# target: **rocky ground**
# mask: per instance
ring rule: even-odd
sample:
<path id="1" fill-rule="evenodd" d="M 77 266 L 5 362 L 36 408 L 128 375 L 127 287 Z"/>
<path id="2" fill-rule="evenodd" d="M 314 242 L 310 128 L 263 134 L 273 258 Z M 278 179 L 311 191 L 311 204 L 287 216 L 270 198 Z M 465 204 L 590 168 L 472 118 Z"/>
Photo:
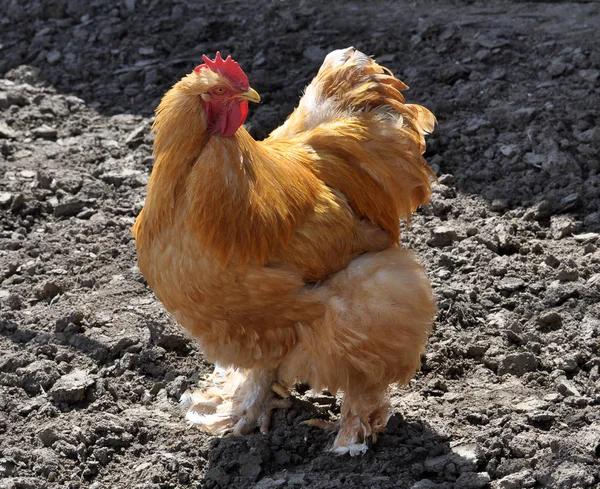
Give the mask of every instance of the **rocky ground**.
<path id="1" fill-rule="evenodd" d="M 273 0 L 201 2 L 142 0 L 34 1 L 0 0 L 0 233 L 0 488 L 111 488 L 238 487 L 264 489 L 300 487 L 451 489 L 600 488 L 600 55 L 597 40 L 600 18 L 599 3 L 534 3 L 503 1 L 405 2 L 394 0 L 297 3 Z M 276 413 L 270 435 L 215 439 L 186 426 L 176 404 L 181 393 L 210 370 L 196 346 L 186 338 L 157 302 L 138 271 L 129 229 L 142 205 L 151 165 L 151 112 L 166 89 L 197 64 L 203 52 L 232 54 L 243 66 L 265 103 L 251 108 L 249 127 L 260 138 L 284 120 L 328 50 L 349 45 L 374 55 L 411 86 L 407 98 L 431 108 L 440 124 L 429 140 L 428 158 L 440 178 L 431 204 L 420 210 L 402 240 L 417 251 L 430 274 L 440 310 L 421 372 L 407 389 L 392 392 L 394 415 L 379 443 L 363 458 L 334 457 L 326 451 L 334 435 L 299 423 L 314 415 L 314 404 L 336 416 L 340 403 L 326 394 L 299 393 L 292 409 Z"/>

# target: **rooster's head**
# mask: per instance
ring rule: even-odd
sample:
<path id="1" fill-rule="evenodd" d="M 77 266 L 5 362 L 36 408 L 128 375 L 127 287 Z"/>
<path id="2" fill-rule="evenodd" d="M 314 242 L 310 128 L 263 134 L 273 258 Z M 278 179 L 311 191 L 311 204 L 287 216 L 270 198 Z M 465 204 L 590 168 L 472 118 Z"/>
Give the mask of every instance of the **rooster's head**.
<path id="1" fill-rule="evenodd" d="M 260 103 L 260 95 L 250 87 L 247 76 L 237 63 L 229 56 L 224 60 L 218 51 L 214 60 L 203 55 L 204 63 L 197 66 L 191 76 L 196 77 L 194 85 L 199 92 L 206 114 L 206 120 L 210 131 L 230 138 L 244 122 L 248 113 L 248 101 Z"/>

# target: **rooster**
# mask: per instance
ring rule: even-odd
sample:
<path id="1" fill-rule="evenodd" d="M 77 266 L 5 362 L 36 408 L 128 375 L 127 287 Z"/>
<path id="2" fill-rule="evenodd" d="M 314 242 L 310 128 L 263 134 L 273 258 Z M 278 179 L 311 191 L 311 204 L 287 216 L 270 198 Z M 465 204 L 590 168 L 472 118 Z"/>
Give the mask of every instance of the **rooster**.
<path id="1" fill-rule="evenodd" d="M 301 381 L 316 389 L 344 392 L 338 429 L 332 448 L 335 453 L 363 454 L 386 426 L 390 411 L 387 391 L 392 383 L 406 384 L 418 370 L 436 310 L 429 281 L 412 252 L 399 247 L 400 221 L 430 199 L 432 172 L 423 158 L 425 134 L 432 131 L 436 118 L 423 106 L 406 104 L 401 92 L 408 87 L 369 57 L 352 48 L 331 51 L 290 117 L 264 141 L 255 141 L 243 126 L 250 102 L 261 101 L 241 67 L 229 57 L 207 58 L 166 93 L 156 111 L 154 151 L 155 163 L 147 190 L 147 198 L 133 228 L 140 269 L 155 294 L 176 320 L 197 340 L 207 360 L 216 364 L 215 373 L 204 382 L 203 389 L 181 396 L 186 418 L 210 433 L 243 435 L 257 428 L 266 433 L 273 408 L 289 407 L 288 388 Z"/>

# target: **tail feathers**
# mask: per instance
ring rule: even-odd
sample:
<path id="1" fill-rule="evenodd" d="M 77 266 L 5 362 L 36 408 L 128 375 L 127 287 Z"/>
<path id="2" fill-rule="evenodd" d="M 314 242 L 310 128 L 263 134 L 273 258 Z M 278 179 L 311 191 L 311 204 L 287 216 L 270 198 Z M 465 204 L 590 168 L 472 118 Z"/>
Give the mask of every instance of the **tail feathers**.
<path id="1" fill-rule="evenodd" d="M 296 110 L 284 125 L 272 133 L 270 139 L 280 140 L 286 138 L 295 140 L 311 148 L 315 155 L 313 168 L 318 177 L 328 185 L 344 194 L 356 214 L 362 218 L 366 218 L 387 232 L 391 243 L 397 243 L 400 233 L 400 218 L 408 220 L 417 207 L 428 202 L 431 195 L 431 182 L 435 175 L 422 156 L 426 149 L 425 135 L 433 130 L 436 120 L 429 110 L 419 105 L 407 104 L 401 92 L 408 87 L 389 71 L 361 52 L 349 48 L 335 51 L 327 56 L 318 74 L 308 87 Z"/>

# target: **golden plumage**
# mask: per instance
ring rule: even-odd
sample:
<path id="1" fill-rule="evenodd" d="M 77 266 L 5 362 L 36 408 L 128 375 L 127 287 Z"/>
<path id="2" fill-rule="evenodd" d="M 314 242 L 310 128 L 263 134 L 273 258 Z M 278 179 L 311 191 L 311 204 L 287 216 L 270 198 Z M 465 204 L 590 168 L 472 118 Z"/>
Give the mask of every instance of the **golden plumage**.
<path id="1" fill-rule="evenodd" d="M 424 134 L 433 130 L 434 116 L 422 106 L 405 104 L 401 92 L 406 86 L 369 58 L 351 48 L 331 53 L 289 119 L 264 141 L 255 141 L 242 126 L 231 138 L 210 133 L 201 101 L 204 93 L 216 83 L 228 83 L 222 76 L 207 69 L 186 76 L 166 94 L 156 112 L 155 166 L 150 179 L 146 203 L 133 228 L 137 243 L 139 267 L 157 296 L 181 324 L 198 340 L 208 360 L 227 366 L 248 370 L 245 375 L 231 376 L 241 387 L 222 391 L 236 393 L 223 423 L 200 422 L 207 430 L 220 431 L 214 427 L 249 419 L 258 402 L 240 412 L 250 390 L 270 393 L 268 382 L 308 381 L 316 387 L 346 391 L 343 410 L 346 421 L 336 439 L 336 450 L 361 451 L 366 437 L 382 430 L 387 412 L 385 392 L 391 382 L 405 383 L 415 374 L 436 311 L 429 284 L 411 252 L 397 248 L 402 218 L 407 220 L 418 205 L 429 201 L 432 173 L 422 156 L 425 149 Z"/>

